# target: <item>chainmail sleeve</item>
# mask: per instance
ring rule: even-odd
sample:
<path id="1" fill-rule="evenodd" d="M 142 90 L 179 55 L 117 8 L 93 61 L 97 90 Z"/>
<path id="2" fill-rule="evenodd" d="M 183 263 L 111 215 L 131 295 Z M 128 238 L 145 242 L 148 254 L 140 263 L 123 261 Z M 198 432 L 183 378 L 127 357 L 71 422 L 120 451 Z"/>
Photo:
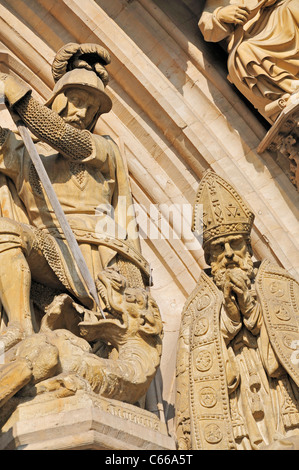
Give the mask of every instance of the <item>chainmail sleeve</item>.
<path id="1" fill-rule="evenodd" d="M 93 150 L 92 138 L 89 131 L 76 129 L 72 126 L 65 123 L 63 119 L 55 112 L 48 108 L 42 105 L 36 100 L 29 95 L 25 95 L 14 107 L 24 122 L 35 136 L 48 144 L 63 155 L 68 158 L 76 161 L 83 160 L 91 155 Z"/>

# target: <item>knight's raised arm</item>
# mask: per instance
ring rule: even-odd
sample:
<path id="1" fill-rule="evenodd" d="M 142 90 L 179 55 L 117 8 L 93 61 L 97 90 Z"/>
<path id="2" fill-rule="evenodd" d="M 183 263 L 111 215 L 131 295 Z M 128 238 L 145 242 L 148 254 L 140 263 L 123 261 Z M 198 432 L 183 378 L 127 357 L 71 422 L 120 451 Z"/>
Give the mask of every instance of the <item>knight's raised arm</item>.
<path id="1" fill-rule="evenodd" d="M 16 111 L 33 134 L 41 140 L 47 143 L 68 158 L 75 160 L 83 160 L 91 154 L 93 149 L 92 138 L 89 132 L 85 130 L 77 129 L 69 124 L 53 110 L 41 104 L 31 96 L 31 89 L 12 76 L 8 76 L 5 80 L 5 96 L 8 103 L 11 108 Z"/>

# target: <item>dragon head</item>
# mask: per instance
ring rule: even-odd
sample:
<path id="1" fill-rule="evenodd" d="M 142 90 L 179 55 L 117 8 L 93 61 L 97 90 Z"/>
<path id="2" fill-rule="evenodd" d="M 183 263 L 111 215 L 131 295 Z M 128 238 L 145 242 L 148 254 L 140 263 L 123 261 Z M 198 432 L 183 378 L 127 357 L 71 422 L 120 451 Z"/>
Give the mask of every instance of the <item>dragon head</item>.
<path id="1" fill-rule="evenodd" d="M 160 337 L 162 334 L 162 323 L 158 306 L 155 301 L 147 290 L 140 287 L 128 287 L 126 278 L 113 268 L 107 268 L 98 275 L 97 287 L 101 297 L 105 304 L 105 310 L 106 318 L 98 320 L 97 322 L 84 321 L 79 324 L 81 335 L 89 341 L 101 340 L 109 342 L 117 347 L 127 341 L 129 337 L 146 337 L 148 342 L 149 337 Z"/>

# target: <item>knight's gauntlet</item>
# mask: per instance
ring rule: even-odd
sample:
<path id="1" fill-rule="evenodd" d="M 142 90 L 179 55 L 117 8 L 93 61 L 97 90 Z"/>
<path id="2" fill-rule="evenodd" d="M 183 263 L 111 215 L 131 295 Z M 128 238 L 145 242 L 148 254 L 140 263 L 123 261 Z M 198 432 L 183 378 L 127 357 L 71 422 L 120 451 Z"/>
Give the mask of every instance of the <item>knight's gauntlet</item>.
<path id="1" fill-rule="evenodd" d="M 11 75 L 5 74 L 0 74 L 0 78 L 4 83 L 4 91 L 6 99 L 10 107 L 12 107 L 16 105 L 18 101 L 28 94 L 32 94 L 32 91 L 28 85 L 21 81 Z"/>

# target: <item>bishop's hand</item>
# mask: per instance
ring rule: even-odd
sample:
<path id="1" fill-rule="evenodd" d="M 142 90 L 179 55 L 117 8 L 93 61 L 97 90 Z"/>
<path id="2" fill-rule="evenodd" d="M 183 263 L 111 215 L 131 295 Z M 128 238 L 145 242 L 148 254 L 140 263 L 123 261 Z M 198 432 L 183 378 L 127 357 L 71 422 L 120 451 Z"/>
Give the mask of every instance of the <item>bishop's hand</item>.
<path id="1" fill-rule="evenodd" d="M 230 319 L 235 322 L 240 322 L 241 318 L 241 314 L 237 301 L 236 295 L 233 288 L 233 284 L 227 272 L 226 279 L 223 289 L 224 299 L 224 306 L 227 314 Z"/>
<path id="2" fill-rule="evenodd" d="M 234 269 L 229 271 L 228 275 L 229 279 L 229 283 L 232 295 L 233 295 L 242 315 L 246 318 L 248 318 L 254 307 L 255 303 L 250 290 L 250 281 L 248 277 L 244 271 L 240 269 Z"/>

